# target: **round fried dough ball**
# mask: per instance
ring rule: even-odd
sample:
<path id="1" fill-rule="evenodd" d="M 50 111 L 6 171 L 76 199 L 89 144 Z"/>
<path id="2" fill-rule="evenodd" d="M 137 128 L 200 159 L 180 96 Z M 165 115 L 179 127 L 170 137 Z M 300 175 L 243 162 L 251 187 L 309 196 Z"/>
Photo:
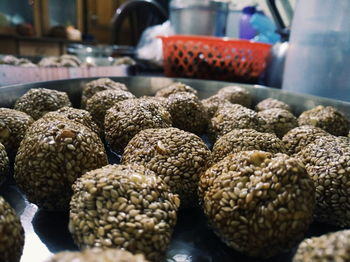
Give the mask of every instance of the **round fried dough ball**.
<path id="1" fill-rule="evenodd" d="M 234 104 L 239 104 L 248 108 L 251 106 L 252 101 L 252 97 L 250 93 L 244 88 L 240 86 L 227 86 L 225 87 L 220 89 L 217 93 L 217 95 L 225 99 Z"/>
<path id="2" fill-rule="evenodd" d="M 40 118 L 46 113 L 51 111 L 55 111 L 65 106 L 71 106 L 71 103 L 67 94 L 67 93 L 49 89 L 43 88 L 37 88 L 31 89 L 17 100 L 15 104 L 14 109 L 24 112 L 31 116 L 35 120 Z"/>
<path id="3" fill-rule="evenodd" d="M 276 135 L 268 133 L 262 133 L 252 129 L 235 129 L 221 137 L 216 141 L 213 147 L 212 152 L 212 157 L 213 163 L 217 163 L 231 153 L 237 153 L 243 151 L 255 150 L 259 150 L 268 152 L 273 153 L 285 153 L 286 151 L 285 147 L 283 143 Z"/>
<path id="4" fill-rule="evenodd" d="M 119 249 L 102 249 L 95 248 L 91 249 L 87 249 L 83 251 L 79 252 L 64 251 L 56 254 L 45 262 L 113 262 L 147 262 L 147 261 L 142 254 L 138 254 L 134 255 L 127 251 Z"/>
<path id="5" fill-rule="evenodd" d="M 348 206 L 350 206 L 350 193 L 348 189 L 350 182 L 350 138 L 345 137 L 323 136 L 318 139 L 304 148 L 296 155 L 305 165 L 308 173 L 315 183 L 316 189 L 316 202 L 315 215 L 317 220 L 330 224 L 345 227 L 350 225 L 350 214 Z"/>
<path id="6" fill-rule="evenodd" d="M 203 208 L 216 234 L 229 246 L 248 255 L 265 258 L 273 256 L 294 246 L 302 239 L 312 220 L 314 204 L 314 185 L 300 161 L 283 154 L 272 154 L 267 152 L 253 150 L 255 151 L 245 151 L 229 155 L 221 161 L 210 168 L 201 176 L 199 184 L 199 194 L 202 198 Z"/>
<path id="7" fill-rule="evenodd" d="M 171 126 L 172 122 L 170 113 L 159 103 L 153 100 L 142 98 L 137 99 L 130 99 L 119 102 L 107 111 L 105 118 L 105 131 L 106 139 L 112 149 L 118 152 L 121 152 L 130 140 L 133 137 L 142 130 L 150 128 L 166 128 Z"/>
<path id="8" fill-rule="evenodd" d="M 255 106 L 255 110 L 258 112 L 263 111 L 269 109 L 277 108 L 287 110 L 287 111 L 291 111 L 291 110 L 290 106 L 282 101 L 272 98 L 268 98 L 261 101 Z"/>
<path id="9" fill-rule="evenodd" d="M 86 173 L 75 182 L 73 186 L 74 194 L 71 201 L 69 229 L 76 244 L 81 248 L 99 247 L 108 248 L 122 248 L 135 254 L 140 253 L 144 254 L 146 258 L 152 261 L 160 261 L 169 243 L 177 218 L 177 210 L 180 204 L 180 200 L 176 194 L 171 193 L 165 182 L 151 171 L 139 165 L 109 165 Z"/>
<path id="10" fill-rule="evenodd" d="M 203 133 L 208 123 L 208 116 L 204 107 L 200 101 L 195 95 L 190 93 L 181 92 L 170 95 L 168 98 L 166 107 L 171 115 L 173 123 L 173 126 L 183 130 L 198 134 Z"/>
<path id="11" fill-rule="evenodd" d="M 198 94 L 197 90 L 185 84 L 178 82 L 176 82 L 168 86 L 157 91 L 155 95 L 157 97 L 164 97 L 166 98 L 173 94 L 183 92 L 189 93 L 194 95 L 197 96 Z"/>
<path id="12" fill-rule="evenodd" d="M 298 122 L 296 117 L 289 111 L 284 109 L 276 108 L 270 108 L 272 109 L 267 109 L 260 112 L 258 112 L 258 115 L 266 121 L 266 122 L 271 128 L 276 135 L 280 138 L 281 138 L 290 130 L 298 126 Z"/>
<path id="13" fill-rule="evenodd" d="M 232 106 L 224 107 L 219 108 L 214 117 L 210 120 L 209 127 L 209 133 L 217 139 L 222 136 L 235 129 L 253 129 L 262 132 L 267 132 L 272 133 L 271 128 L 267 124 L 265 120 L 263 119 L 254 111 L 238 104 L 233 104 Z"/>
<path id="14" fill-rule="evenodd" d="M 282 139 L 283 143 L 284 143 L 286 148 L 289 155 L 292 155 L 297 153 L 309 144 L 313 142 L 322 136 L 330 136 L 330 134 L 320 128 L 308 125 L 304 125 L 292 129 L 285 134 Z"/>
<path id="15" fill-rule="evenodd" d="M 208 118 L 211 119 L 215 114 L 220 107 L 230 106 L 233 105 L 233 104 L 223 97 L 216 94 L 206 99 L 201 100 L 202 103 L 208 115 Z"/>
<path id="16" fill-rule="evenodd" d="M 0 108 L 0 141 L 5 147 L 8 154 L 10 158 L 15 155 L 18 149 L 20 143 L 24 136 L 27 129 L 34 121 L 32 117 L 23 112 L 11 109 L 5 108 Z"/>
<path id="17" fill-rule="evenodd" d="M 84 108 L 86 107 L 87 100 L 92 97 L 92 96 L 98 92 L 108 90 L 121 90 L 128 91 L 128 89 L 125 84 L 117 82 L 114 81 L 108 78 L 102 78 L 86 83 L 82 88 L 82 92 L 81 107 Z"/>
<path id="18" fill-rule="evenodd" d="M 210 162 L 210 151 L 201 139 L 194 134 L 174 128 L 165 128 L 163 129 L 146 129 L 137 134 L 129 143 L 125 149 L 122 159 L 123 163 L 135 163 L 140 164 L 153 171 L 167 183 L 173 192 L 179 194 L 183 206 L 188 206 L 196 202 L 196 194 L 199 177 L 201 173 L 205 171 Z"/>
<path id="19" fill-rule="evenodd" d="M 28 130 L 19 148 L 15 161 L 15 169 L 14 178 L 29 200 L 42 208 L 50 210 L 67 210 L 72 193 L 71 186 L 76 179 L 86 172 L 93 169 L 98 168 L 107 164 L 107 158 L 103 144 L 98 135 L 86 127 L 76 122 L 60 119 L 54 120 L 40 119 L 33 124 Z"/>
<path id="20" fill-rule="evenodd" d="M 54 111 L 47 113 L 42 118 L 54 120 L 58 118 L 61 118 L 66 120 L 70 120 L 81 124 L 87 127 L 94 132 L 99 135 L 101 134 L 101 130 L 100 129 L 97 125 L 92 118 L 92 117 L 88 111 L 80 109 L 78 109 L 70 107 L 63 107 L 56 111 Z"/>
<path id="21" fill-rule="evenodd" d="M 0 184 L 1 186 L 6 179 L 8 174 L 9 168 L 9 160 L 6 151 L 5 147 L 0 142 Z"/>
<path id="22" fill-rule="evenodd" d="M 350 261 L 350 230 L 344 230 L 330 233 L 316 237 L 308 238 L 303 240 L 299 245 L 295 255 L 293 258 L 293 262 L 318 262 L 322 261 L 327 262 L 327 261 L 346 262 Z"/>
<path id="23" fill-rule="evenodd" d="M 22 255 L 23 248 L 24 244 L 24 231 L 19 218 L 18 218 L 14 209 L 0 196 L 0 261 L 9 262 L 19 262 Z"/>
<path id="24" fill-rule="evenodd" d="M 90 112 L 93 118 L 103 130 L 105 115 L 108 109 L 109 109 L 118 102 L 129 99 L 137 98 L 131 93 L 126 91 L 120 90 L 104 90 L 106 91 L 102 91 L 98 92 L 88 99 L 86 105 L 86 110 Z"/>
<path id="25" fill-rule="evenodd" d="M 318 106 L 314 108 L 304 112 L 300 115 L 298 119 L 299 125 L 310 125 L 318 127 L 324 130 L 333 135 L 340 136 L 345 136 L 349 133 L 350 127 L 350 122 L 343 114 L 333 107 L 329 106 L 326 107 L 322 106 Z"/>

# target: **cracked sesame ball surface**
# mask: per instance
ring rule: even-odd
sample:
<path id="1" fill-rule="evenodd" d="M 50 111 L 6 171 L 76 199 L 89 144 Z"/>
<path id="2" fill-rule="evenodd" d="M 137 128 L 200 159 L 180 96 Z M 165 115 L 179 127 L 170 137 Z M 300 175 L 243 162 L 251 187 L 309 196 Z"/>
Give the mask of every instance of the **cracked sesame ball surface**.
<path id="1" fill-rule="evenodd" d="M 11 157 L 16 154 L 18 148 L 20 143 L 24 136 L 27 129 L 34 121 L 32 117 L 27 114 L 23 112 L 7 108 L 0 108 L 0 142 L 4 145 L 9 156 Z"/>
<path id="2" fill-rule="evenodd" d="M 166 128 L 171 126 L 172 120 L 170 113 L 161 104 L 156 101 L 145 98 L 141 98 L 137 99 L 130 99 L 119 102 L 107 111 L 105 118 L 105 133 L 107 142 L 114 151 L 121 152 L 127 144 L 136 134 L 142 130 L 150 128 Z"/>
<path id="3" fill-rule="evenodd" d="M 247 255 L 264 258 L 273 256 L 294 246 L 302 239 L 312 220 L 314 202 L 314 186 L 301 162 L 284 154 L 272 154 L 267 152 L 253 150 L 255 151 L 245 151 L 229 155 L 221 161 L 210 168 L 201 176 L 199 184 L 199 195 L 202 201 L 203 208 L 215 233 L 229 246 Z"/>
<path id="4" fill-rule="evenodd" d="M 268 133 L 264 133 L 251 129 L 235 129 L 221 137 L 216 141 L 213 147 L 212 152 L 212 159 L 213 163 L 217 163 L 231 153 L 237 153 L 243 151 L 255 150 L 259 150 L 268 152 L 273 153 L 286 153 L 285 147 L 283 143 L 276 135 Z"/>
<path id="5" fill-rule="evenodd" d="M 305 111 L 300 115 L 298 119 L 299 125 L 310 125 L 318 127 L 333 135 L 338 136 L 346 136 L 349 132 L 350 126 L 350 122 L 343 114 L 333 107 L 329 106 L 324 107 L 320 105 L 312 109 Z"/>
<path id="6" fill-rule="evenodd" d="M 3 144 L 1 142 L 0 145 L 0 184 L 1 186 L 6 179 L 8 175 L 9 167 L 9 161 L 6 150 Z"/>
<path id="7" fill-rule="evenodd" d="M 45 262 L 113 262 L 147 262 L 147 261 L 142 254 L 137 254 L 135 255 L 127 251 L 119 249 L 102 249 L 95 248 L 91 249 L 87 249 L 83 251 L 79 252 L 64 251 L 56 254 L 51 258 Z"/>
<path id="8" fill-rule="evenodd" d="M 46 113 L 51 111 L 55 111 L 65 106 L 71 106 L 71 103 L 67 94 L 67 93 L 49 89 L 43 88 L 34 88 L 31 89 L 19 98 L 17 100 L 15 104 L 14 109 L 24 112 L 29 115 L 35 120 L 39 119 Z"/>
<path id="9" fill-rule="evenodd" d="M 109 109 L 118 102 L 129 99 L 137 98 L 131 93 L 123 90 L 104 90 L 106 91 L 102 91 L 98 92 L 88 99 L 86 105 L 86 110 L 90 112 L 93 118 L 103 130 L 105 116 L 108 109 Z"/>
<path id="10" fill-rule="evenodd" d="M 19 262 L 22 255 L 23 248 L 24 244 L 24 231 L 19 218 L 18 218 L 14 209 L 0 196 L 0 261 L 9 262 Z"/>
<path id="11" fill-rule="evenodd" d="M 171 115 L 173 123 L 173 126 L 186 131 L 194 133 L 199 134 L 203 133 L 208 123 L 209 118 L 205 109 L 203 105 L 199 99 L 195 95 L 190 93 L 181 92 L 179 93 L 171 94 L 168 98 L 166 105 L 167 109 Z"/>
<path id="12" fill-rule="evenodd" d="M 248 108 L 251 106 L 252 101 L 252 97 L 248 90 L 240 86 L 227 86 L 218 90 L 217 95 L 229 101 L 234 104 L 239 104 Z"/>
<path id="13" fill-rule="evenodd" d="M 350 226 L 350 214 L 349 210 L 350 204 L 350 194 L 349 190 L 350 180 L 350 138 L 345 137 L 323 136 L 318 139 L 304 148 L 296 155 L 304 164 L 308 173 L 314 182 L 316 189 L 316 202 L 315 215 L 316 219 L 322 222 L 343 227 Z"/>
<path id="14" fill-rule="evenodd" d="M 85 109 L 87 101 L 91 97 L 98 92 L 108 90 L 119 90 L 128 91 L 128 89 L 125 84 L 117 82 L 114 81 L 108 78 L 99 78 L 99 79 L 91 81 L 87 83 L 82 87 L 82 91 L 81 108 Z"/>
<path id="15" fill-rule="evenodd" d="M 296 154 L 309 144 L 313 142 L 322 136 L 330 136 L 330 134 L 320 128 L 309 125 L 304 125 L 292 129 L 285 134 L 282 139 L 283 143 L 284 143 L 288 153 L 290 155 Z"/>
<path id="16" fill-rule="evenodd" d="M 190 93 L 196 96 L 198 95 L 198 91 L 193 88 L 187 85 L 180 82 L 176 82 L 172 84 L 159 90 L 156 92 L 155 97 L 164 97 L 166 98 L 173 94 L 183 92 Z"/>
<path id="17" fill-rule="evenodd" d="M 99 247 L 106 248 L 122 248 L 135 254 L 141 253 L 151 261 L 161 261 L 171 238 L 172 232 L 177 220 L 177 212 L 180 202 L 178 196 L 172 193 L 164 181 L 149 170 L 140 165 L 109 165 L 86 173 L 75 182 L 73 186 L 74 194 L 71 201 L 69 229 L 76 244 L 81 248 Z"/>
<path id="18" fill-rule="evenodd" d="M 339 231 L 330 233 L 316 237 L 308 238 L 302 241 L 299 245 L 295 255 L 293 258 L 293 262 L 310 262 L 308 261 L 317 262 L 346 262 L 350 261 L 350 230 Z"/>
<path id="19" fill-rule="evenodd" d="M 15 161 L 14 177 L 18 185 L 25 194 L 30 202 L 37 204 L 39 207 L 50 210 L 67 210 L 72 193 L 71 186 L 76 179 L 87 171 L 103 166 L 107 164 L 107 157 L 104 149 L 104 145 L 98 135 L 86 127 L 76 122 L 61 119 L 53 120 L 40 119 L 33 124 L 28 130 L 19 148 Z"/>
<path id="20" fill-rule="evenodd" d="M 179 194 L 183 207 L 189 206 L 195 203 L 197 187 L 200 174 L 205 171 L 210 163 L 210 151 L 201 139 L 194 134 L 174 128 L 167 128 L 163 129 L 148 129 L 142 131 L 131 140 L 125 149 L 122 159 L 123 163 L 135 163 L 140 164 L 153 171 L 167 183 L 173 192 Z"/>
<path id="21" fill-rule="evenodd" d="M 101 135 L 101 131 L 100 129 L 92 118 L 91 114 L 87 111 L 82 109 L 78 109 L 70 107 L 63 107 L 56 111 L 54 111 L 47 113 L 42 117 L 46 119 L 54 120 L 58 118 L 62 118 L 66 120 L 70 120 L 81 124 L 85 126 L 91 130 L 92 131 L 99 135 Z"/>
<path id="22" fill-rule="evenodd" d="M 258 112 L 258 115 L 266 121 L 267 125 L 269 125 L 273 131 L 277 136 L 277 137 L 281 138 L 290 130 L 298 126 L 298 122 L 296 117 L 289 111 L 284 109 L 276 108 L 270 108 L 272 109 L 267 109 L 260 112 Z"/>
<path id="23" fill-rule="evenodd" d="M 260 132 L 265 132 L 272 133 L 271 128 L 267 124 L 265 120 L 263 119 L 254 111 L 238 104 L 233 104 L 232 106 L 219 108 L 214 117 L 210 120 L 209 125 L 209 132 L 213 137 L 217 139 L 222 136 L 235 129 L 252 129 L 256 130 Z"/>
<path id="24" fill-rule="evenodd" d="M 289 105 L 284 102 L 277 99 L 272 98 L 268 98 L 261 101 L 255 106 L 255 110 L 258 112 L 263 111 L 268 109 L 277 108 L 286 110 L 291 112 L 291 109 Z"/>

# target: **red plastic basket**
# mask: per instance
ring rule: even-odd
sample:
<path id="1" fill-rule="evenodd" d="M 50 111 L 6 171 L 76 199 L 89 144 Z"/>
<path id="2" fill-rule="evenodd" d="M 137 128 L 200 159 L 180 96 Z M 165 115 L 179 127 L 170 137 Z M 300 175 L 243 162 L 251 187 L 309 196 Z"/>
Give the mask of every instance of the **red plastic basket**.
<path id="1" fill-rule="evenodd" d="M 271 45 L 260 43 L 254 43 L 244 40 L 230 40 L 223 38 L 199 36 L 172 35 L 174 36 L 162 36 L 164 64 L 165 75 L 171 77 L 183 77 L 207 79 L 231 81 L 250 83 L 255 83 L 264 71 L 266 67 L 266 61 Z"/>

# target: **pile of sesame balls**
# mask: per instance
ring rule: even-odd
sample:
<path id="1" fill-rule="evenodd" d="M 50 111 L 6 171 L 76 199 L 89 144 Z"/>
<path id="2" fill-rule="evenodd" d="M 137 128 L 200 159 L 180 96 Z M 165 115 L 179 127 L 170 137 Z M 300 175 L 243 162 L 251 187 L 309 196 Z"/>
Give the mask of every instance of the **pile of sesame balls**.
<path id="1" fill-rule="evenodd" d="M 246 88 L 238 86 L 226 86 L 210 97 L 201 100 L 196 89 L 178 81 L 157 91 L 153 97 L 135 97 L 125 84 L 104 78 L 86 83 L 82 88 L 81 109 L 73 108 L 68 95 L 63 92 L 42 88 L 30 90 L 19 98 L 12 109 L 0 107 L 0 184 L 6 183 L 10 168 L 10 163 L 14 163 L 13 176 L 17 185 L 30 202 L 47 211 L 69 211 L 69 231 L 81 252 L 64 252 L 56 255 L 47 261 L 97 261 L 106 262 L 113 258 L 117 261 L 163 261 L 178 218 L 178 212 L 185 212 L 190 208 L 200 208 L 205 215 L 208 224 L 221 241 L 231 248 L 248 256 L 259 258 L 269 258 L 297 247 L 301 242 L 293 261 L 336 261 L 337 255 L 344 261 L 350 261 L 350 238 L 346 230 L 317 238 L 305 239 L 310 224 L 315 221 L 342 228 L 350 227 L 350 122 L 343 113 L 333 107 L 320 105 L 296 116 L 289 104 L 274 98 L 268 98 L 255 104 L 252 96 Z M 0 198 L 0 261 L 19 262 L 24 244 L 24 232 L 17 214 L 6 201 Z M 110 151 L 121 155 L 120 163 L 112 163 L 107 159 Z"/>

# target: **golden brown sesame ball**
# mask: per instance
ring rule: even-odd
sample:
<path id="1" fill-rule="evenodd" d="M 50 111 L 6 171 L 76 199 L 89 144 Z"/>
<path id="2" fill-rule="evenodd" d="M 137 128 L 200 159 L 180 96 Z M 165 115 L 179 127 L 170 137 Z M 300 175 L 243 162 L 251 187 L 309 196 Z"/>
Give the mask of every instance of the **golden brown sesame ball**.
<path id="1" fill-rule="evenodd" d="M 125 84 L 117 82 L 114 81 L 108 78 L 101 78 L 87 83 L 81 88 L 83 88 L 82 93 L 81 108 L 85 108 L 88 99 L 98 92 L 108 90 L 121 90 L 128 91 L 128 89 Z"/>
<path id="2" fill-rule="evenodd" d="M 5 108 L 0 108 L 0 142 L 4 145 L 9 156 L 10 157 L 14 156 L 16 153 L 20 143 L 24 136 L 27 129 L 34 121 L 32 117 L 23 112 L 11 109 Z"/>
<path id="3" fill-rule="evenodd" d="M 6 151 L 5 147 L 0 142 L 0 186 L 6 179 L 8 174 L 9 168 L 9 160 Z"/>
<path id="4" fill-rule="evenodd" d="M 326 107 L 322 106 L 318 106 L 314 108 L 304 112 L 300 115 L 298 119 L 299 125 L 310 125 L 318 127 L 333 135 L 340 136 L 346 136 L 350 129 L 350 122 L 343 114 L 333 107 L 329 106 Z"/>
<path id="5" fill-rule="evenodd" d="M 220 89 L 217 93 L 217 95 L 229 101 L 234 104 L 239 104 L 246 107 L 250 108 L 252 101 L 252 97 L 248 90 L 240 86 L 227 86 L 225 87 Z"/>
<path id="6" fill-rule="evenodd" d="M 99 135 L 101 135 L 101 131 L 99 127 L 97 125 L 92 118 L 91 114 L 87 111 L 86 110 L 78 109 L 70 107 L 63 107 L 56 111 L 54 111 L 47 113 L 42 117 L 46 119 L 54 120 L 58 118 L 62 118 L 66 120 L 69 120 L 77 122 L 87 127 L 94 132 Z"/>
<path id="7" fill-rule="evenodd" d="M 291 111 L 291 110 L 290 106 L 282 101 L 272 98 L 268 98 L 261 101 L 255 106 L 255 110 L 259 112 L 262 111 L 269 109 L 276 108 L 282 109 L 286 110 Z"/>
<path id="8" fill-rule="evenodd" d="M 71 106 L 71 103 L 68 97 L 67 93 L 43 88 L 37 88 L 31 89 L 17 100 L 15 104 L 14 109 L 24 112 L 31 116 L 35 120 L 39 119 L 46 113 L 51 111 L 55 111 L 62 107 L 67 106 Z"/>
<path id="9" fill-rule="evenodd" d="M 135 96 L 129 92 L 121 90 L 104 90 L 106 91 L 102 91 L 98 92 L 88 99 L 86 105 L 86 110 L 88 110 L 91 114 L 93 118 L 103 130 L 105 115 L 108 109 L 109 109 L 118 102 L 129 99 L 131 99 L 135 98 Z"/>
<path id="10" fill-rule="evenodd" d="M 342 262 L 346 262 L 350 261 L 350 230 L 339 231 L 330 233 L 316 237 L 308 238 L 302 241 L 299 245 L 296 253 L 293 259 L 293 262 Z"/>
<path id="11" fill-rule="evenodd" d="M 16 214 L 15 210 L 0 196 L 0 261 L 7 262 L 19 262 L 21 257 L 24 244 L 24 231 L 20 221 Z"/>
<path id="12" fill-rule="evenodd" d="M 269 125 L 275 134 L 280 138 L 281 138 L 290 130 L 298 126 L 298 122 L 296 117 L 289 111 L 284 109 L 276 108 L 270 108 L 272 109 L 268 109 L 258 112 L 258 115 L 266 121 L 267 125 Z"/>
<path id="13" fill-rule="evenodd" d="M 105 118 L 105 131 L 106 139 L 112 149 L 118 152 L 121 152 L 127 144 L 136 134 L 142 130 L 150 128 L 166 128 L 171 126 L 172 122 L 170 113 L 159 103 L 153 100 L 142 98 L 137 99 L 130 99 L 119 102 L 107 111 Z"/>
<path id="14" fill-rule="evenodd" d="M 248 255 L 265 258 L 273 256 L 294 246 L 302 239 L 312 219 L 314 204 L 314 185 L 300 161 L 283 154 L 273 154 L 262 151 L 244 151 L 235 154 L 231 154 L 210 168 L 201 176 L 199 184 L 199 194 L 202 198 L 203 208 L 216 234 L 229 246 Z"/>
<path id="15" fill-rule="evenodd" d="M 229 106 L 233 105 L 233 104 L 223 97 L 216 94 L 206 99 L 201 100 L 202 103 L 208 115 L 208 118 L 211 119 L 215 114 L 220 107 Z"/>
<path id="16" fill-rule="evenodd" d="M 345 227 L 350 225 L 350 214 L 348 206 L 350 206 L 350 193 L 348 189 L 350 182 L 350 138 L 345 137 L 323 136 L 318 139 L 304 148 L 296 155 L 305 165 L 309 175 L 313 180 L 316 187 L 316 202 L 315 215 L 317 220 L 330 224 Z"/>
<path id="17" fill-rule="evenodd" d="M 137 134 L 129 143 L 125 149 L 122 159 L 123 163 L 135 163 L 140 164 L 153 171 L 167 183 L 173 192 L 179 194 L 184 207 L 189 206 L 195 203 L 197 198 L 196 195 L 197 187 L 200 174 L 205 171 L 210 163 L 210 151 L 201 139 L 194 134 L 174 128 L 166 128 L 162 129 L 146 129 Z"/>
<path id="18" fill-rule="evenodd" d="M 73 186 L 74 193 L 70 205 L 70 218 L 69 229 L 76 244 L 81 248 L 101 247 L 106 248 L 122 248 L 135 254 L 142 253 L 148 260 L 160 262 L 169 243 L 177 218 L 177 210 L 180 204 L 178 196 L 172 193 L 164 181 L 149 170 L 140 165 L 109 165 L 86 173 L 75 182 Z"/>
<path id="19" fill-rule="evenodd" d="M 264 133 L 251 129 L 235 129 L 221 137 L 216 141 L 213 147 L 212 153 L 212 157 L 213 163 L 217 163 L 231 153 L 237 153 L 243 151 L 255 150 L 259 150 L 268 152 L 273 153 L 285 153 L 286 151 L 285 147 L 283 143 L 276 135 L 268 133 Z"/>
<path id="20" fill-rule="evenodd" d="M 167 102 L 166 107 L 171 115 L 173 123 L 173 126 L 186 131 L 194 133 L 199 134 L 203 133 L 208 123 L 208 116 L 206 111 L 200 100 L 193 94 L 189 93 L 182 92 L 176 93 L 169 96 Z"/>
<path id="21" fill-rule="evenodd" d="M 210 120 L 209 127 L 209 133 L 217 139 L 222 136 L 231 131 L 235 129 L 253 129 L 262 132 L 267 132 L 272 133 L 271 128 L 267 124 L 265 120 L 263 119 L 254 111 L 238 104 L 233 104 L 232 106 L 219 108 L 214 117 Z"/>
<path id="22" fill-rule="evenodd" d="M 94 248 L 92 249 L 87 249 L 83 251 L 79 252 L 64 251 L 56 254 L 45 262 L 148 262 L 141 253 L 135 255 L 127 251 L 119 249 L 102 249 Z"/>
<path id="23" fill-rule="evenodd" d="M 304 125 L 292 129 L 283 136 L 282 140 L 285 145 L 286 148 L 289 155 L 292 155 L 297 153 L 300 151 L 309 144 L 313 142 L 322 136 L 330 136 L 330 134 L 320 128 L 309 125 Z"/>
<path id="24" fill-rule="evenodd" d="M 185 84 L 178 82 L 176 82 L 168 86 L 157 91 L 155 95 L 157 97 L 164 97 L 166 98 L 173 94 L 183 92 L 190 93 L 196 96 L 198 95 L 198 91 L 193 88 Z"/>
<path id="25" fill-rule="evenodd" d="M 86 172 L 93 169 L 98 168 L 107 164 L 107 158 L 103 144 L 98 135 L 86 127 L 76 122 L 61 119 L 53 120 L 40 119 L 33 124 L 28 130 L 19 148 L 15 161 L 15 169 L 14 178 L 29 200 L 42 208 L 50 210 L 67 210 L 72 193 L 71 186 L 76 179 Z"/>

